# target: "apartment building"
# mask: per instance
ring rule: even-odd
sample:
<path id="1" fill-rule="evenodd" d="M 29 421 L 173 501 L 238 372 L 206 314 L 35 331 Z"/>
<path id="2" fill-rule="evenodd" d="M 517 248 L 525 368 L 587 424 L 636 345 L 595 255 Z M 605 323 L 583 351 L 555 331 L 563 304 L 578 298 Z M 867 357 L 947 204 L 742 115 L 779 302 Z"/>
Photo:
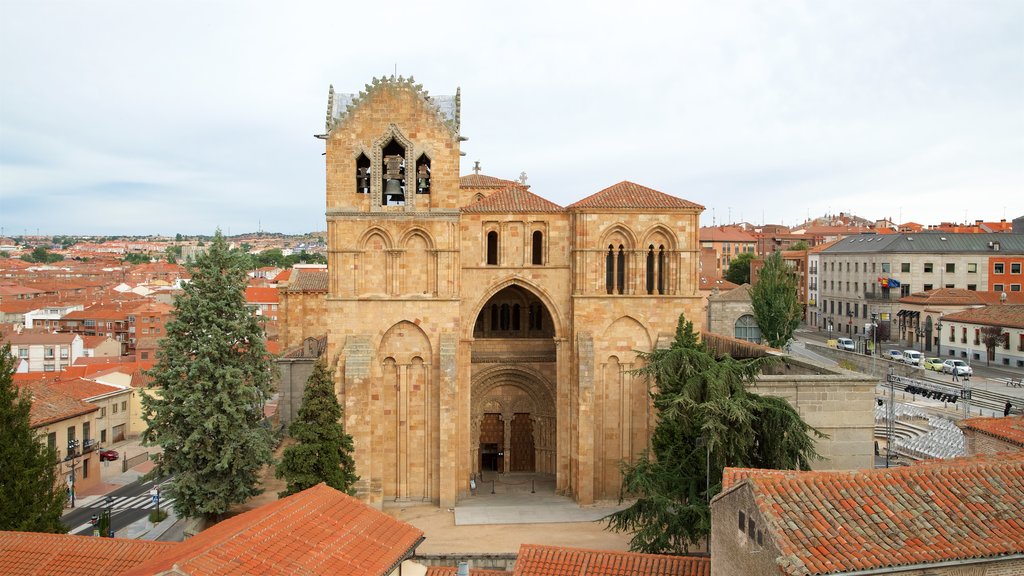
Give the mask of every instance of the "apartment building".
<path id="1" fill-rule="evenodd" d="M 984 290 L 990 286 L 991 261 L 994 256 L 1004 259 L 1024 256 L 1024 235 L 999 233 L 987 234 L 961 234 L 929 231 L 925 232 L 878 235 L 864 234 L 843 239 L 819 252 L 819 304 L 816 311 L 816 326 L 833 334 L 851 337 L 864 334 L 866 325 L 874 318 L 880 325 L 879 334 L 883 336 L 899 329 L 897 314 L 900 310 L 899 299 L 913 293 L 942 288 L 959 288 L 969 290 Z M 925 332 L 921 341 L 934 344 L 935 335 Z"/>
<path id="2" fill-rule="evenodd" d="M 699 231 L 699 240 L 702 251 L 709 249 L 714 253 L 714 267 L 708 266 L 702 266 L 702 273 L 709 276 L 720 277 L 727 271 L 732 259 L 743 253 L 754 253 L 757 243 L 757 237 L 737 226 L 719 226 L 717 227 L 701 227 Z M 702 257 L 702 262 L 706 262 Z"/>
<path id="3" fill-rule="evenodd" d="M 81 337 L 75 334 L 50 333 L 44 332 L 24 331 L 20 333 L 13 333 L 9 338 L 11 353 L 17 360 L 16 373 L 41 372 L 59 372 L 71 365 L 83 354 L 83 341 Z"/>

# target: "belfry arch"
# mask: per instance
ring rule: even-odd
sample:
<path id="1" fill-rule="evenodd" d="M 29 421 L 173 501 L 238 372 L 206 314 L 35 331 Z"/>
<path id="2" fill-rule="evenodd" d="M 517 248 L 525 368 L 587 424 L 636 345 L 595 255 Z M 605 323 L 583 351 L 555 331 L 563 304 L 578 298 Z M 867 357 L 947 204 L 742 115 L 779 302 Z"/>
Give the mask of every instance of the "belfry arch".
<path id="1" fill-rule="evenodd" d="M 495 290 L 480 309 L 473 327 L 470 431 L 469 454 L 472 473 L 478 477 L 488 473 L 508 474 L 513 473 L 557 474 L 557 366 L 555 337 L 557 328 L 552 313 L 540 297 L 527 287 L 513 283 Z"/>

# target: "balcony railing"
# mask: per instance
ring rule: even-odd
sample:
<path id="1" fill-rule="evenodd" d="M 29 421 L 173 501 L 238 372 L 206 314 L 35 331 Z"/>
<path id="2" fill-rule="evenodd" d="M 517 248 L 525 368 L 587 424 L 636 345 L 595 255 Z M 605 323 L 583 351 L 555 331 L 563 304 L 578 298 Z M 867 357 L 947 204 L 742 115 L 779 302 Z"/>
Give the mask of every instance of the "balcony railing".
<path id="1" fill-rule="evenodd" d="M 876 292 L 864 291 L 864 297 L 866 300 L 885 301 L 897 301 L 901 297 L 899 293 L 895 293 L 891 292 L 889 294 L 885 294 L 881 292 Z"/>
<path id="2" fill-rule="evenodd" d="M 98 442 L 94 439 L 86 439 L 83 443 L 82 453 L 85 454 L 94 451 L 98 446 Z"/>

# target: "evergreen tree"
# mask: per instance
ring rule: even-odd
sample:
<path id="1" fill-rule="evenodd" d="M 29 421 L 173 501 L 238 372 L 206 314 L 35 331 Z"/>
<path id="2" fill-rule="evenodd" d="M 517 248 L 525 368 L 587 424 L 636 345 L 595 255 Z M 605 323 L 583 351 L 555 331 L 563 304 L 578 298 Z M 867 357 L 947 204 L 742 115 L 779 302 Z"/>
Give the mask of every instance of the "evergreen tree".
<path id="1" fill-rule="evenodd" d="M 726 466 L 808 470 L 810 461 L 818 457 L 812 436 L 823 437 L 818 431 L 808 426 L 785 400 L 751 393 L 746 388 L 767 364 L 776 361 L 769 357 L 739 360 L 727 356 L 718 358 L 698 340 L 691 323 L 681 316 L 671 348 L 640 354 L 646 364 L 636 372 L 646 376 L 654 385 L 651 395 L 659 417 L 651 441 L 651 453 L 645 453 L 632 464 L 622 463 L 623 493 L 638 497 L 633 505 L 606 518 L 610 530 L 632 532 L 630 550 L 648 553 L 684 554 L 711 533 L 709 502 L 721 489 L 723 471 Z"/>
<path id="2" fill-rule="evenodd" d="M 763 339 L 767 344 L 776 348 L 782 348 L 792 337 L 802 317 L 802 309 L 799 303 L 795 276 L 782 259 L 781 253 L 776 252 L 765 258 L 765 265 L 761 270 L 757 281 L 751 288 L 751 299 L 754 315 Z"/>
<path id="3" fill-rule="evenodd" d="M 289 427 L 290 434 L 298 443 L 287 448 L 276 471 L 276 477 L 287 479 L 287 489 L 279 494 L 283 497 L 301 491 L 323 482 L 334 489 L 354 495 L 354 484 L 358 479 L 355 472 L 352 437 L 346 433 L 341 421 L 343 413 L 335 395 L 333 383 L 324 361 L 320 360 L 315 364 L 313 372 L 307 381 L 297 419 Z"/>
<path id="4" fill-rule="evenodd" d="M 58 480 L 56 451 L 49 447 L 30 426 L 31 399 L 27 393 L 19 391 L 13 383 L 15 360 L 11 355 L 9 344 L 4 344 L 0 350 L 0 460 L 3 469 L 0 478 L 0 530 L 57 533 L 65 533 L 66 529 L 60 520 L 67 497 L 66 486 Z"/>
<path id="5" fill-rule="evenodd" d="M 174 506 L 179 516 L 217 518 L 231 507 L 263 492 L 258 486 L 262 466 L 272 463 L 272 437 L 268 429 L 262 426 L 263 406 L 272 391 L 272 366 L 257 319 L 246 305 L 244 291 L 248 276 L 218 230 L 207 250 L 188 266 L 192 281 L 184 286 L 184 293 L 176 298 L 173 319 L 168 322 L 154 368 L 149 371 L 152 392 L 143 396 L 144 416 L 148 426 L 144 439 L 163 447 L 162 472 L 175 475 L 169 490 L 176 498 Z"/>

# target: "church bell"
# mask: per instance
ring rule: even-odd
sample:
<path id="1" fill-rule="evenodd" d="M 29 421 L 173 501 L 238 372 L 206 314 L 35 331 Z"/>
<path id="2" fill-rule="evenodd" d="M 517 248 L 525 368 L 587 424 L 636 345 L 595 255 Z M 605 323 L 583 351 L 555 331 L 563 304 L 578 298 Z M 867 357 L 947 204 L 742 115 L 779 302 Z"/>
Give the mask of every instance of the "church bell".
<path id="1" fill-rule="evenodd" d="M 400 180 L 394 179 L 388 179 L 386 182 L 384 193 L 388 200 L 399 200 L 403 198 L 403 194 Z"/>

